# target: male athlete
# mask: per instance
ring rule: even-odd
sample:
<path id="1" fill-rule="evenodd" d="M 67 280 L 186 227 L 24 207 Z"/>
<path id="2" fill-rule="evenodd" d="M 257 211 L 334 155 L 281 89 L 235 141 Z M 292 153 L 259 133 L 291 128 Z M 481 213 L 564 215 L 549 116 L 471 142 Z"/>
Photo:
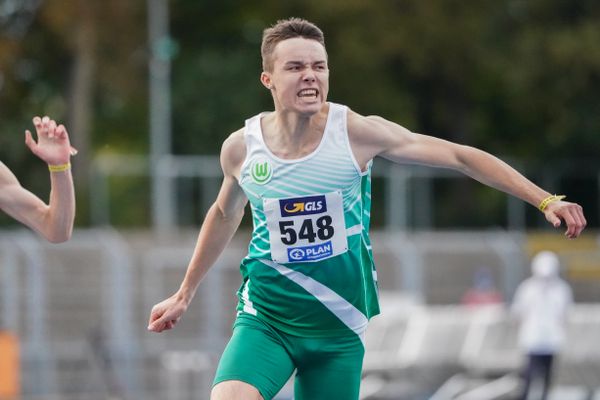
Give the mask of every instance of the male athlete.
<path id="1" fill-rule="evenodd" d="M 0 162 L 0 209 L 37 232 L 49 241 L 56 243 L 63 242 L 69 239 L 72 233 L 75 213 L 75 199 L 70 159 L 76 152 L 70 145 L 67 129 L 45 115 L 43 118 L 38 117 L 32 118 L 37 134 L 37 143 L 33 138 L 31 133 L 28 129 L 25 134 L 25 143 L 33 153 L 47 163 L 50 171 L 51 189 L 49 204 L 45 204 L 40 198 L 21 186 L 17 179 L 7 166 Z"/>
<path id="2" fill-rule="evenodd" d="M 502 161 L 483 151 L 412 132 L 381 117 L 360 115 L 344 106 L 327 101 L 329 78 L 327 55 L 321 30 L 310 22 L 294 18 L 279 22 L 264 32 L 261 50 L 263 63 L 261 82 L 272 94 L 275 111 L 262 113 L 246 121 L 245 126 L 229 136 L 222 146 L 221 160 L 224 176 L 222 187 L 204 222 L 185 277 L 178 292 L 152 308 L 148 329 L 155 332 L 171 329 L 186 310 L 200 282 L 226 246 L 239 225 L 246 203 L 250 201 L 254 225 L 248 255 L 241 263 L 242 282 L 232 337 L 219 363 L 211 396 L 213 400 L 272 399 L 296 369 L 295 394 L 296 400 L 354 400 L 358 398 L 364 348 L 363 339 L 368 320 L 379 312 L 375 274 L 369 238 L 370 170 L 373 158 L 380 156 L 397 163 L 421 164 L 458 170 L 483 183 L 513 195 L 541 208 L 549 222 L 557 228 L 564 220 L 568 238 L 576 238 L 586 225 L 581 207 L 542 190 Z"/>

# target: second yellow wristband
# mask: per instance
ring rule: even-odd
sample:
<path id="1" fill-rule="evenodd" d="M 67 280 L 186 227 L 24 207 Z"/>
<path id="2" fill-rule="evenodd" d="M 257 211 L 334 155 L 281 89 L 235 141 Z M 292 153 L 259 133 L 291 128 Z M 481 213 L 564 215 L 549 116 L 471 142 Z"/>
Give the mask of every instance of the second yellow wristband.
<path id="1" fill-rule="evenodd" d="M 554 194 L 549 196 L 542 200 L 539 206 L 538 207 L 540 211 L 544 212 L 547 206 L 551 203 L 555 201 L 560 201 L 567 197 L 564 195 L 558 195 Z"/>

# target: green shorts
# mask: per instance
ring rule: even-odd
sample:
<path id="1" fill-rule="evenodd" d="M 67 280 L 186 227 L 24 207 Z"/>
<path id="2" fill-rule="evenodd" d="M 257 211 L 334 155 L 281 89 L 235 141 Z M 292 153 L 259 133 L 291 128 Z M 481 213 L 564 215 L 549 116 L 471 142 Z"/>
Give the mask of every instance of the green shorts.
<path id="1" fill-rule="evenodd" d="M 358 400 L 362 365 L 364 354 L 364 347 L 358 336 L 350 335 L 341 337 L 307 338 L 286 334 L 266 324 L 250 314 L 240 313 L 234 323 L 233 334 L 220 360 L 215 379 L 214 384 L 229 380 L 240 380 L 257 388 L 265 400 L 272 399 L 281 389 L 296 369 L 294 389 L 295 400 Z"/>

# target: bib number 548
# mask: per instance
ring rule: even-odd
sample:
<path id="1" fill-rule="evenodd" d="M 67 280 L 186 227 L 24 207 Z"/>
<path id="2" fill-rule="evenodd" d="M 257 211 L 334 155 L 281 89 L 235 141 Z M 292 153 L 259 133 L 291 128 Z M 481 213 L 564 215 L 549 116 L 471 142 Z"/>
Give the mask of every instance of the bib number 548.
<path id="1" fill-rule="evenodd" d="M 315 220 L 313 226 L 313 219 L 306 219 L 302 220 L 301 225 L 297 231 L 293 220 L 279 221 L 279 227 L 281 235 L 281 241 L 286 245 L 293 245 L 299 240 L 306 240 L 310 243 L 314 243 L 317 238 L 322 241 L 330 239 L 335 233 L 332 225 L 332 218 L 328 215 L 324 215 Z"/>

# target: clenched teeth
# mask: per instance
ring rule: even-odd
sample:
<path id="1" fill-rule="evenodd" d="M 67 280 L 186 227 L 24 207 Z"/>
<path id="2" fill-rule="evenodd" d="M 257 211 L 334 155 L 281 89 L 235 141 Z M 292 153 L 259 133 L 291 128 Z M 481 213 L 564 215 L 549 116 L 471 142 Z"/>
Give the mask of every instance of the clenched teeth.
<path id="1" fill-rule="evenodd" d="M 317 90 L 315 89 L 303 89 L 305 90 L 301 90 L 298 94 L 299 97 L 313 97 L 317 96 Z"/>

